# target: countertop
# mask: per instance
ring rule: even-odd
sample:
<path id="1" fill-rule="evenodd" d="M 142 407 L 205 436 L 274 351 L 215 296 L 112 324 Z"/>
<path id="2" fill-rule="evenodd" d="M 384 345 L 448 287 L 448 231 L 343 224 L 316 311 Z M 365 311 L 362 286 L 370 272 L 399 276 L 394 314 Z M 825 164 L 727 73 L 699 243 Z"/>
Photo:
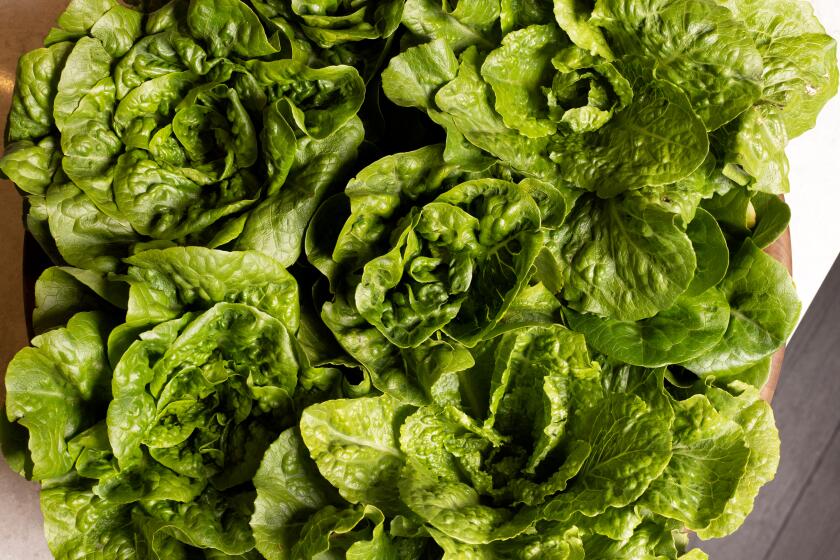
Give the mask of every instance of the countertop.
<path id="1" fill-rule="evenodd" d="M 793 236 L 794 276 L 806 308 L 811 303 L 840 250 L 840 98 L 835 98 L 823 112 L 815 130 L 794 141 L 789 148 L 792 191 L 787 199 L 793 210 Z M 23 312 L 21 270 L 23 234 L 20 197 L 7 182 L 0 182 L 0 261 L 3 265 L 0 277 L 0 295 L 4 304 L 0 307 L 0 371 L 4 371 L 10 357 L 27 342 Z M 0 0 L 0 131 L 3 127 L 13 86 L 17 58 L 24 52 L 38 47 L 57 16 L 67 4 L 67 0 Z M 0 460 L 0 491 L 3 507 L 0 511 L 0 560 L 47 560 L 51 558 L 42 533 L 42 520 L 38 505 L 37 486 L 20 478 Z M 832 36 L 840 39 L 840 4 L 835 0 L 811 0 L 819 16 Z"/>

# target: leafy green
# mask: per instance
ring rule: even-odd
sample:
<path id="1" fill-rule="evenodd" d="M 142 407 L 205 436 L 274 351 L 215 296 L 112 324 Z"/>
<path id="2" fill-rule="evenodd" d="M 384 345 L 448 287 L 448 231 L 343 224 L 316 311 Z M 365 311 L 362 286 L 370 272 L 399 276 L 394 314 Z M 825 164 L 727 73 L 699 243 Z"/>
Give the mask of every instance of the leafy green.
<path id="1" fill-rule="evenodd" d="M 298 372 L 306 367 L 303 356 L 286 328 L 276 319 L 242 304 L 219 303 L 202 314 L 162 323 L 128 348 L 114 371 L 113 386 L 114 398 L 108 410 L 109 437 L 121 470 L 130 469 L 143 462 L 145 450 L 155 460 L 179 474 L 198 479 L 213 479 L 215 484 L 223 488 L 234 486 L 251 478 L 256 470 L 253 457 L 258 458 L 271 441 L 272 427 L 288 406 L 297 383 Z"/>
<path id="2" fill-rule="evenodd" d="M 35 296 L 36 306 L 33 312 L 32 322 L 35 332 L 41 333 L 66 324 L 76 312 L 84 310 L 100 310 L 114 313 L 116 309 L 123 309 L 127 306 L 128 294 L 127 287 L 122 283 L 111 281 L 95 272 L 67 267 L 51 267 L 42 273 L 35 285 Z"/>
<path id="3" fill-rule="evenodd" d="M 702 208 L 696 208 L 695 217 L 689 224 L 686 232 L 691 240 L 696 257 L 697 265 L 694 277 L 685 295 L 698 295 L 718 285 L 725 276 L 729 266 L 729 253 L 727 243 L 721 227 L 711 214 Z"/>
<path id="4" fill-rule="evenodd" d="M 268 449 L 254 478 L 257 495 L 254 514 L 251 521 L 257 548 L 268 560 L 277 560 L 291 557 L 292 550 L 297 543 L 304 525 L 312 514 L 329 505 L 341 504 L 334 489 L 320 477 L 296 429 L 288 429 Z"/>
<path id="5" fill-rule="evenodd" d="M 779 197 L 763 193 L 756 193 L 751 202 L 756 214 L 756 223 L 752 230 L 751 239 L 756 246 L 763 249 L 771 245 L 784 234 L 788 227 L 791 217 L 790 207 Z"/>
<path id="6" fill-rule="evenodd" d="M 300 422 L 301 435 L 323 476 L 351 503 L 368 503 L 392 512 L 399 511 L 393 489 L 403 459 L 397 444 L 397 437 L 394 431 L 393 419 L 401 414 L 401 404 L 388 396 L 345 400 L 313 405 L 304 412 Z"/>
<path id="7" fill-rule="evenodd" d="M 26 428 L 29 433 L 29 450 L 34 464 L 33 477 L 41 480 L 62 476 L 72 469 L 76 458 L 69 440 L 98 421 L 96 415 L 110 398 L 110 368 L 105 351 L 105 341 L 109 326 L 107 317 L 101 314 L 86 312 L 74 315 L 64 328 L 45 333 L 32 340 L 33 346 L 18 353 L 9 365 L 6 375 L 6 410 L 9 420 Z"/>
<path id="8" fill-rule="evenodd" d="M 438 3 L 431 0 L 406 0 L 402 23 L 422 40 L 443 39 L 456 50 L 461 50 L 466 47 L 477 44 L 490 45 L 496 37 L 494 26 L 500 15 L 499 2 L 473 1 L 460 1 L 451 5 Z"/>
<path id="9" fill-rule="evenodd" d="M 346 43 L 379 38 L 387 38 L 395 32 L 400 22 L 404 2 L 391 0 L 380 2 L 349 2 L 321 0 L 314 2 L 305 2 L 301 0 L 268 0 L 264 3 L 255 3 L 259 11 L 268 17 L 281 18 L 299 22 L 301 31 L 309 38 L 321 47 L 328 48 Z"/>
<path id="10" fill-rule="evenodd" d="M 14 358 L 6 375 L 8 425 L 4 424 L 4 448 L 13 455 L 12 437 L 29 447 L 18 467 L 45 484 L 46 531 L 53 553 L 59 558 L 82 557 L 113 541 L 116 557 L 186 557 L 192 549 L 211 549 L 232 556 L 250 553 L 256 545 L 248 522 L 254 510 L 254 496 L 248 489 L 265 451 L 284 428 L 294 425 L 298 411 L 333 388 L 335 372 L 313 368 L 295 337 L 299 320 L 297 282 L 280 265 L 262 253 L 229 253 L 202 248 L 172 248 L 139 253 L 130 259 L 127 283 L 106 279 L 94 272 L 69 268 L 49 268 L 36 287 L 38 325 L 53 327 L 71 313 L 65 326 L 47 331 Z M 114 328 L 118 308 L 127 308 L 126 322 Z"/>
<path id="11" fill-rule="evenodd" d="M 552 280 L 558 286 L 557 290 L 573 309 L 629 321 L 652 317 L 660 310 L 669 308 L 689 285 L 697 265 L 690 238 L 678 223 L 675 215 L 634 192 L 622 197 L 604 200 L 593 196 L 582 197 L 563 226 L 550 233 L 546 248 L 559 277 Z"/>
<path id="12" fill-rule="evenodd" d="M 648 488 L 643 501 L 650 510 L 658 514 L 681 521 L 690 529 L 697 530 L 705 527 L 723 512 L 729 499 L 733 497 L 745 471 L 750 455 L 750 450 L 740 427 L 736 423 L 721 416 L 702 394 L 676 404 L 675 413 L 673 455 L 663 475 Z"/>
<path id="13" fill-rule="evenodd" d="M 17 185 L 22 190 L 33 195 L 44 195 L 58 169 L 61 154 L 56 150 L 56 143 L 54 137 L 48 136 L 36 144 L 29 140 L 23 140 L 10 144 L 0 162 L 0 171 Z"/>
<path id="14" fill-rule="evenodd" d="M 0 446 L 12 469 L 41 483 L 45 533 L 55 558 L 230 559 L 615 559 L 700 560 L 706 554 L 688 548 L 687 529 L 706 539 L 737 531 L 779 463 L 779 440 L 770 406 L 758 397 L 801 310 L 789 272 L 764 251 L 784 236 L 790 221 L 787 143 L 813 126 L 839 85 L 835 44 L 803 0 L 134 0 L 71 0 L 40 48 L 20 57 L 0 168 L 25 198 L 26 226 L 52 264 L 34 264 L 33 341 L 9 363 Z"/>
<path id="15" fill-rule="evenodd" d="M 306 197 L 310 202 L 297 223 L 307 220 L 340 168 L 356 157 L 351 146 L 358 143 L 359 127 L 332 140 L 331 135 L 353 119 L 364 99 L 364 83 L 354 67 L 308 60 L 314 67 L 292 60 L 261 60 L 278 52 L 261 21 L 247 2 L 195 0 L 150 14 L 112 2 L 73 1 L 48 39 L 48 46 L 22 57 L 10 118 L 7 152 L 0 161 L 0 170 L 28 193 L 56 200 L 50 211 L 49 231 L 63 260 L 74 266 L 109 272 L 141 242 L 161 239 L 181 245 L 224 245 L 241 235 L 250 210 L 273 200 L 276 205 L 292 166 L 297 172 L 290 178 L 298 192 L 281 195 L 284 208 Z M 343 155 L 334 162 L 312 154 L 314 140 L 318 152 L 337 147 Z M 77 245 L 101 247 L 90 256 Z M 74 227 L 83 213 L 81 232 Z M 246 240 L 239 248 L 252 248 Z"/>
<path id="16" fill-rule="evenodd" d="M 543 241 L 541 210 L 532 194 L 537 194 L 537 185 L 490 178 L 470 180 L 471 171 L 443 162 L 443 146 L 433 146 L 384 158 L 363 169 L 345 190 L 350 200 L 350 214 L 340 232 L 322 241 L 310 237 L 309 257 L 329 276 L 334 300 L 324 303 L 322 317 L 346 351 L 368 369 L 377 388 L 417 403 L 425 400 L 405 364 L 419 362 L 418 356 L 439 345 L 434 340 L 436 333 L 445 334 L 464 344 L 473 345 L 490 335 L 525 288 L 533 272 L 532 267 Z M 459 352 L 447 343 L 440 348 L 446 354 Z M 461 359 L 454 357 L 444 361 L 456 365 Z M 322 227 L 317 220 L 310 229 Z"/>
<path id="17" fill-rule="evenodd" d="M 744 475 L 722 513 L 706 527 L 698 531 L 700 538 L 718 538 L 732 533 L 740 526 L 752 510 L 752 506 L 761 486 L 772 480 L 778 467 L 780 443 L 771 408 L 767 403 L 760 399 L 756 389 L 737 383 L 730 385 L 730 392 L 715 388 L 709 389 L 706 395 L 719 412 L 742 427 L 745 443 L 750 452 Z"/>
<path id="18" fill-rule="evenodd" d="M 617 56 L 638 55 L 652 70 L 656 77 L 674 84 L 686 94 L 695 113 L 703 120 L 708 130 L 715 130 L 749 108 L 760 96 L 762 84 L 762 58 L 742 23 L 726 8 L 704 0 L 681 0 L 677 1 L 643 0 L 628 2 L 621 0 L 607 0 L 598 2 L 593 13 L 593 22 L 606 30 Z M 692 22 L 703 22 L 703 26 L 693 26 Z M 714 44 L 715 48 L 709 49 L 708 44 Z"/>
<path id="19" fill-rule="evenodd" d="M 567 316 L 572 327 L 585 334 L 589 343 L 600 352 L 630 364 L 651 367 L 659 367 L 674 363 L 680 363 L 706 353 L 722 339 L 729 323 L 729 305 L 724 296 L 719 290 L 713 288 L 697 296 L 680 296 L 673 306 L 662 311 L 653 317 L 635 322 L 600 317 L 590 314 L 580 315 L 568 310 Z"/>
<path id="20" fill-rule="evenodd" d="M 362 141 L 364 131 L 360 121 L 356 118 L 324 140 L 304 138 L 299 141 L 295 159 L 289 170 L 289 185 L 253 209 L 243 225 L 241 233 L 236 239 L 236 247 L 242 250 L 253 249 L 270 255 L 285 266 L 291 266 L 298 258 L 302 250 L 303 240 L 301 235 L 321 202 L 356 154 L 356 148 Z"/>
<path id="21" fill-rule="evenodd" d="M 88 557 L 98 553 L 108 557 L 123 560 L 135 559 L 138 553 L 130 523 L 130 514 L 118 504 L 111 504 L 95 495 L 90 489 L 73 485 L 59 485 L 43 489 L 41 496 L 41 505 L 44 516 L 46 538 L 54 557 L 61 560 Z"/>
<path id="22" fill-rule="evenodd" d="M 684 365 L 693 372 L 704 376 L 739 372 L 772 353 L 789 337 L 798 319 L 801 307 L 792 280 L 783 265 L 758 249 L 752 241 L 747 240 L 733 258 L 730 269 L 720 287 L 730 306 L 730 319 L 724 335 L 713 348 L 693 359 L 685 361 Z"/>
<path id="23" fill-rule="evenodd" d="M 291 332 L 296 332 L 299 325 L 298 287 L 295 278 L 274 260 L 261 253 L 248 251 L 227 253 L 198 247 L 154 249 L 140 253 L 127 260 L 131 267 L 127 276 L 131 287 L 127 316 L 129 322 L 157 323 L 176 318 L 188 311 L 207 308 L 218 302 L 242 303 L 265 312 L 279 319 Z"/>
<path id="24" fill-rule="evenodd" d="M 360 314 L 396 345 L 414 347 L 442 328 L 452 336 L 469 344 L 480 336 L 503 313 L 521 289 L 540 246 L 541 239 L 537 232 L 540 223 L 539 210 L 531 198 L 512 184 L 499 181 L 483 180 L 464 183 L 439 196 L 416 213 L 406 215 L 402 232 L 391 250 L 367 263 L 354 296 Z"/>
<path id="25" fill-rule="evenodd" d="M 787 134 L 793 139 L 814 126 L 818 114 L 827 101 L 836 94 L 838 85 L 838 72 L 836 62 L 836 42 L 825 34 L 825 30 L 815 16 L 812 7 L 807 3 L 800 0 L 774 0 L 770 2 L 760 2 L 756 0 L 728 0 L 722 3 L 742 20 L 753 38 L 764 61 L 764 83 L 763 100 L 781 109 L 782 117 Z"/>

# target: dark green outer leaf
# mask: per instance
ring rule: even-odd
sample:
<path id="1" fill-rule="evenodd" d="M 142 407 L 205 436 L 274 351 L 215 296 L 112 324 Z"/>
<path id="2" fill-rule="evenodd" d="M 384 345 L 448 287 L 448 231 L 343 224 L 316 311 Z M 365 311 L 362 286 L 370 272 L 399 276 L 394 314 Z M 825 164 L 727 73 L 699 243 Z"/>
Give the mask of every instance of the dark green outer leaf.
<path id="1" fill-rule="evenodd" d="M 257 549 L 269 560 L 283 560 L 291 557 L 290 553 L 298 539 L 301 528 L 312 513 L 328 505 L 341 503 L 335 490 L 319 474 L 316 466 L 312 461 L 297 429 L 289 429 L 282 434 L 266 452 L 259 470 L 253 479 L 257 494 L 255 512 L 250 521 L 254 534 Z"/>
<path id="2" fill-rule="evenodd" d="M 606 30 L 617 55 L 632 57 L 639 56 L 652 66 L 655 77 L 675 84 L 687 95 L 695 112 L 706 124 L 708 130 L 715 130 L 733 119 L 750 107 L 760 96 L 762 88 L 762 59 L 743 24 L 735 19 L 730 11 L 710 0 L 601 0 L 596 4 L 592 21 Z"/>
<path id="3" fill-rule="evenodd" d="M 367 505 L 348 508 L 341 510 L 333 506 L 327 506 L 310 517 L 303 529 L 301 537 L 292 549 L 292 558 L 319 558 L 325 556 L 339 556 L 345 553 L 348 560 L 397 560 L 397 551 L 388 535 L 384 531 L 385 515 L 374 506 Z"/>
<path id="4" fill-rule="evenodd" d="M 42 273 L 35 285 L 35 300 L 36 306 L 33 312 L 33 325 L 35 332 L 39 334 L 56 327 L 63 326 L 76 312 L 101 310 L 116 313 L 117 308 L 126 308 L 128 298 L 128 286 L 121 282 L 110 281 L 97 272 L 67 267 L 51 267 Z"/>
<path id="5" fill-rule="evenodd" d="M 143 14 L 136 10 L 117 4 L 96 21 L 90 30 L 90 34 L 101 41 L 106 50 L 114 57 L 122 57 L 142 35 Z"/>
<path id="6" fill-rule="evenodd" d="M 232 252 L 228 253 L 199 247 L 175 247 L 167 249 L 144 251 L 125 260 L 132 267 L 129 272 L 130 292 L 127 319 L 129 323 L 151 324 L 177 318 L 187 310 L 206 309 L 219 302 L 243 303 L 252 306 L 281 320 L 293 334 L 299 327 L 298 283 L 277 261 L 256 251 Z"/>
<path id="7" fill-rule="evenodd" d="M 28 448 L 28 433 L 27 429 L 19 424 L 9 420 L 4 405 L 0 410 L 0 451 L 9 468 L 29 481 L 32 477 L 33 466 L 32 457 Z"/>
<path id="8" fill-rule="evenodd" d="M 751 194 L 746 187 L 738 185 L 724 177 L 720 177 L 723 187 L 710 198 L 702 201 L 702 208 L 711 214 L 716 220 L 724 231 L 742 237 L 748 234 L 753 225 L 754 216 L 751 216 Z"/>
<path id="9" fill-rule="evenodd" d="M 334 285 L 334 281 L 344 281 L 336 273 L 339 265 L 333 258 L 332 253 L 341 230 L 350 213 L 350 203 L 344 192 L 328 197 L 320 206 L 313 215 L 305 234 L 304 247 L 307 261 L 319 271 L 328 281 L 330 292 L 338 291 L 338 286 Z"/>
<path id="10" fill-rule="evenodd" d="M 791 209 L 782 199 L 777 196 L 764 193 L 756 193 L 751 202 L 756 213 L 756 223 L 751 236 L 753 242 L 757 247 L 762 249 L 767 248 L 783 235 L 789 225 L 791 217 Z"/>
<path id="11" fill-rule="evenodd" d="M 184 504 L 168 503 L 164 501 L 146 503 L 142 506 L 133 510 L 132 520 L 138 524 L 145 522 L 149 525 L 145 529 L 152 537 L 169 536 L 194 549 L 202 550 L 207 549 L 234 557 L 246 554 L 254 548 L 254 540 L 249 529 L 248 521 L 253 509 L 253 492 L 246 491 L 239 494 L 224 494 L 208 489 L 194 501 Z"/>
<path id="12" fill-rule="evenodd" d="M 609 356 L 629 364 L 648 367 L 659 367 L 686 361 L 706 353 L 720 341 L 726 331 L 729 320 L 729 305 L 721 291 L 711 287 L 707 292 L 694 296 L 681 295 L 672 307 L 662 311 L 654 317 L 636 322 L 625 322 L 589 314 L 581 315 L 567 309 L 566 315 L 572 328 L 584 334 L 588 342 L 597 350 Z"/>
<path id="13" fill-rule="evenodd" d="M 33 463 L 33 477 L 40 480 L 62 476 L 72 470 L 77 454 L 68 443 L 71 438 L 98 421 L 110 396 L 111 371 L 105 352 L 105 341 L 110 325 L 105 315 L 96 313 L 79 313 L 69 320 L 67 328 L 50 331 L 32 340 L 33 347 L 23 349 L 10 362 L 6 376 L 6 413 L 9 419 L 27 428 L 29 432 L 29 447 Z"/>
<path id="14" fill-rule="evenodd" d="M 687 288 L 695 272 L 696 260 L 689 238 L 676 223 L 677 216 L 648 201 L 637 193 L 629 193 L 619 198 L 604 200 L 591 195 L 581 198 L 562 228 L 549 234 L 547 247 L 562 278 L 543 279 L 548 286 L 559 286 L 563 300 L 576 311 L 593 313 L 625 321 L 635 321 L 656 315 L 659 311 L 669 308 Z"/>
<path id="15" fill-rule="evenodd" d="M 542 284 L 537 284 L 523 289 L 513 301 L 504 316 L 487 335 L 488 340 L 506 332 L 523 327 L 555 324 L 561 322 L 563 306 L 554 294 Z"/>
<path id="16" fill-rule="evenodd" d="M 388 66 L 381 74 L 383 90 L 390 100 L 398 105 L 406 107 L 415 107 L 427 110 L 434 108 L 434 96 L 438 89 L 455 78 L 458 70 L 458 61 L 453 51 L 443 38 L 409 49 L 391 59 Z"/>
<path id="17" fill-rule="evenodd" d="M 677 544 L 675 540 L 677 532 L 664 525 L 658 520 L 648 520 L 641 524 L 628 539 L 616 541 L 597 534 L 588 534 L 583 537 L 583 547 L 587 558 L 593 558 L 609 560 L 652 558 L 658 559 L 663 558 L 677 558 Z M 709 560 L 700 550 L 695 550 L 684 556 L 679 556 L 679 560 Z"/>
<path id="18" fill-rule="evenodd" d="M 111 64 L 113 60 L 99 40 L 83 36 L 76 44 L 68 56 L 62 71 L 55 98 L 53 112 L 56 126 L 62 131 L 68 118 L 77 108 L 81 100 L 88 91 L 102 79 L 109 77 Z"/>
<path id="19" fill-rule="evenodd" d="M 51 183 L 55 174 L 59 167 L 61 155 L 54 137 L 48 136 L 36 144 L 28 140 L 22 140 L 9 145 L 0 160 L 0 176 L 4 176 L 14 182 L 17 187 L 30 194 L 43 196 Z"/>
<path id="20" fill-rule="evenodd" d="M 298 258 L 304 243 L 304 234 L 311 219 L 323 198 L 331 190 L 356 156 L 356 150 L 363 140 L 364 131 L 361 121 L 356 117 L 331 136 L 321 140 L 306 138 L 300 140 L 287 183 L 277 194 L 261 203 L 250 212 L 241 234 L 234 245 L 240 250 L 251 249 L 258 250 L 271 256 L 286 267 L 291 266 Z"/>
<path id="21" fill-rule="evenodd" d="M 59 17 L 57 23 L 62 30 L 77 37 L 87 34 L 96 23 L 110 10 L 118 6 L 117 0 L 71 0 L 68 6 L 65 10 Z"/>
<path id="22" fill-rule="evenodd" d="M 698 208 L 694 218 L 689 224 L 686 232 L 690 239 L 696 256 L 697 268 L 693 279 L 686 292 L 690 296 L 696 296 L 718 285 L 725 276 L 729 265 L 729 250 L 723 232 L 714 217 L 702 208 Z"/>
<path id="23" fill-rule="evenodd" d="M 125 220 L 110 217 L 102 212 L 85 193 L 69 182 L 60 184 L 55 182 L 48 189 L 46 199 L 50 232 L 61 255 L 67 263 L 77 267 L 105 273 L 114 272 L 122 268 L 120 260 L 140 238 Z"/>
<path id="24" fill-rule="evenodd" d="M 738 371 L 730 373 L 717 373 L 715 376 L 715 382 L 724 385 L 734 382 L 738 382 L 751 386 L 757 390 L 763 389 L 767 383 L 774 369 L 774 360 L 772 354 L 750 365 L 742 371 Z"/>
<path id="25" fill-rule="evenodd" d="M 719 343 L 707 353 L 685 363 L 685 367 L 702 376 L 736 373 L 774 352 L 787 340 L 796 324 L 801 308 L 792 279 L 783 265 L 761 251 L 751 240 L 747 240 L 732 260 L 729 272 L 719 287 L 730 303 L 731 315 L 727 331 Z"/>
<path id="26" fill-rule="evenodd" d="M 53 106 L 57 91 L 62 68 L 73 47 L 72 43 L 64 42 L 49 47 L 32 51 L 23 55 L 19 61 L 13 97 L 9 115 L 8 142 L 16 142 L 22 140 L 36 140 L 48 134 L 53 126 Z"/>
<path id="27" fill-rule="evenodd" d="M 246 3 L 237 0 L 191 0 L 186 20 L 194 36 L 209 43 L 213 56 L 224 57 L 234 53 L 244 58 L 253 58 L 272 54 L 277 51 L 270 43 L 257 16 Z"/>

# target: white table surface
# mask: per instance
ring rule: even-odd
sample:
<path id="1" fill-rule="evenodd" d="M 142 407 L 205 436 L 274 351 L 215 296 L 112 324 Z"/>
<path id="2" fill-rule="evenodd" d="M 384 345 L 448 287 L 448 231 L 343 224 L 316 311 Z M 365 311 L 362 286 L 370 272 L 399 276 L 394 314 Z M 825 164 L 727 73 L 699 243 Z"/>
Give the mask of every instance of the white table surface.
<path id="1" fill-rule="evenodd" d="M 816 129 L 793 141 L 788 151 L 791 165 L 791 192 L 787 198 L 793 212 L 792 229 L 792 242 L 794 261 L 794 277 L 806 310 L 810 304 L 840 251 L 840 97 L 833 99 L 821 115 Z M 42 518 L 39 510 L 37 486 L 20 478 L 0 460 L 0 560 L 48 560 L 52 557 L 47 549 L 42 532 Z M 811 0 L 821 20 L 833 37 L 840 38 L 840 2 L 836 0 Z"/>
<path id="2" fill-rule="evenodd" d="M 793 141 L 789 147 L 791 190 L 786 199 L 792 210 L 792 239 L 793 273 L 803 305 L 803 310 L 807 309 L 840 252 L 840 96 L 836 96 L 821 113 L 816 127 Z M 840 40 L 840 0 L 812 0 L 815 10 L 831 36 Z"/>

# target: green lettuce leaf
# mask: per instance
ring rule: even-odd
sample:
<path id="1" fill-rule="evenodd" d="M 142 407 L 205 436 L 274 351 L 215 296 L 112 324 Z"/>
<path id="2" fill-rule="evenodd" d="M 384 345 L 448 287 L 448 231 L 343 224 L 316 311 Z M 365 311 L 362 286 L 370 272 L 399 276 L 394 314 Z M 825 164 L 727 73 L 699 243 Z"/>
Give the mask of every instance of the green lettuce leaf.
<path id="1" fill-rule="evenodd" d="M 546 247 L 559 277 L 546 283 L 553 282 L 569 307 L 581 312 L 588 312 L 626 321 L 634 321 L 654 316 L 660 311 L 671 307 L 690 284 L 696 267 L 696 257 L 689 237 L 676 221 L 676 216 L 635 193 L 629 193 L 620 198 L 604 200 L 593 196 L 582 197 L 563 226 L 557 230 L 550 232 Z"/>
<path id="2" fill-rule="evenodd" d="M 117 309 L 124 309 L 127 305 L 128 295 L 127 286 L 123 283 L 109 280 L 96 272 L 68 267 L 51 267 L 43 272 L 35 284 L 35 307 L 32 318 L 34 331 L 39 334 L 66 324 L 75 313 L 82 311 L 106 311 L 114 314 L 118 313 Z"/>
<path id="3" fill-rule="evenodd" d="M 115 370 L 113 386 L 114 398 L 108 409 L 109 437 L 121 469 L 128 469 L 141 464 L 146 451 L 156 461 L 179 474 L 201 480 L 212 479 L 216 486 L 225 489 L 251 479 L 256 471 L 260 457 L 275 435 L 274 428 L 290 404 L 300 372 L 308 367 L 305 357 L 284 325 L 277 319 L 243 304 L 220 303 L 199 316 L 187 314 L 171 323 L 164 323 L 145 334 L 126 350 Z M 258 359 L 252 352 L 261 348 Z"/>
<path id="4" fill-rule="evenodd" d="M 582 315 L 569 310 L 566 315 L 572 328 L 584 333 L 588 342 L 598 351 L 629 364 L 650 367 L 657 367 L 683 362 L 707 353 L 722 339 L 729 323 L 730 307 L 724 295 L 718 289 L 712 288 L 698 296 L 680 296 L 673 306 L 660 312 L 653 317 L 636 322 L 624 321 L 587 314 Z"/>
<path id="5" fill-rule="evenodd" d="M 779 463 L 780 445 L 778 432 L 770 405 L 759 397 L 758 390 L 739 383 L 730 386 L 731 392 L 716 388 L 710 388 L 705 392 L 711 403 L 721 414 L 741 426 L 744 434 L 744 441 L 750 452 L 744 475 L 740 480 L 734 494 L 727 503 L 723 513 L 711 522 L 708 526 L 698 530 L 698 536 L 704 539 L 719 538 L 732 533 L 739 528 L 752 510 L 755 499 L 761 487 L 773 479 Z"/>
<path id="6" fill-rule="evenodd" d="M 314 405 L 305 410 L 300 421 L 301 435 L 320 472 L 349 502 L 375 505 L 390 515 L 400 512 L 399 496 L 393 491 L 405 458 L 398 447 L 398 435 L 395 431 L 400 417 L 406 415 L 406 407 L 391 397 L 383 396 L 344 400 L 336 400 Z"/>
<path id="7" fill-rule="evenodd" d="M 94 312 L 85 312 L 72 316 L 66 327 L 45 333 L 32 340 L 33 347 L 21 350 L 10 363 L 6 375 L 6 413 L 10 421 L 15 422 L 29 431 L 28 446 L 33 462 L 32 477 L 39 480 L 61 477 L 72 469 L 77 457 L 69 443 L 70 439 L 98 421 L 110 397 L 111 369 L 106 355 L 105 342 L 111 325 L 106 315 Z"/>
<path id="8" fill-rule="evenodd" d="M 593 15 L 593 22 L 607 31 L 615 53 L 620 56 L 637 56 L 652 68 L 655 77 L 672 83 L 679 87 L 689 99 L 692 109 L 703 120 L 708 130 L 715 130 L 733 119 L 750 107 L 762 95 L 762 58 L 743 24 L 726 8 L 705 0 L 642 0 L 638 2 L 627 2 L 623 0 L 603 0 L 596 3 Z M 710 43 L 716 46 L 712 49 L 707 48 Z"/>
<path id="9" fill-rule="evenodd" d="M 724 0 L 723 4 L 742 20 L 755 42 L 764 62 L 764 90 L 761 99 L 781 109 L 781 117 L 788 136 L 793 139 L 814 126 L 817 116 L 828 100 L 836 94 L 838 85 L 836 42 L 826 34 L 809 3 L 798 0 L 774 0 L 767 2 L 755 0 Z"/>
<path id="10" fill-rule="evenodd" d="M 790 336 L 799 316 L 801 304 L 797 297 L 793 282 L 784 266 L 758 248 L 748 239 L 733 257 L 729 272 L 721 284 L 720 289 L 729 302 L 731 311 L 729 323 L 723 337 L 710 351 L 683 363 L 689 370 L 702 376 L 733 374 L 744 370 L 755 362 L 775 352 Z"/>
<path id="11" fill-rule="evenodd" d="M 230 252 L 216 251 L 199 247 L 159 249 L 140 252 L 125 261 L 131 265 L 128 277 L 131 286 L 127 317 L 128 322 L 155 323 L 177 318 L 187 310 L 207 309 L 215 303 L 225 302 L 246 304 L 277 318 L 292 332 L 296 332 L 299 326 L 298 282 L 278 262 L 256 251 Z"/>
<path id="12" fill-rule="evenodd" d="M 336 492 L 319 474 L 316 466 L 311 460 L 297 429 L 288 429 L 268 448 L 253 482 L 257 492 L 255 511 L 250 523 L 253 530 L 257 549 L 269 560 L 280 560 L 291 557 L 292 551 L 299 539 L 304 526 L 313 514 L 330 505 L 341 504 L 340 499 Z"/>
<path id="13" fill-rule="evenodd" d="M 236 248 L 242 250 L 258 250 L 273 257 L 284 266 L 292 266 L 299 256 L 304 242 L 302 234 L 320 204 L 355 158 L 357 148 L 362 142 L 364 131 L 359 119 L 354 119 L 330 136 L 322 140 L 307 138 L 300 139 L 294 161 L 289 170 L 289 185 L 257 206 L 249 215 L 236 239 Z"/>
<path id="14" fill-rule="evenodd" d="M 704 396 L 697 395 L 687 400 L 675 403 L 673 454 L 669 463 L 662 476 L 652 483 L 641 500 L 643 506 L 660 515 L 680 521 L 689 529 L 696 530 L 704 528 L 723 513 L 739 487 L 747 469 L 751 452 L 745 441 L 745 434 L 739 425 L 716 411 Z"/>

